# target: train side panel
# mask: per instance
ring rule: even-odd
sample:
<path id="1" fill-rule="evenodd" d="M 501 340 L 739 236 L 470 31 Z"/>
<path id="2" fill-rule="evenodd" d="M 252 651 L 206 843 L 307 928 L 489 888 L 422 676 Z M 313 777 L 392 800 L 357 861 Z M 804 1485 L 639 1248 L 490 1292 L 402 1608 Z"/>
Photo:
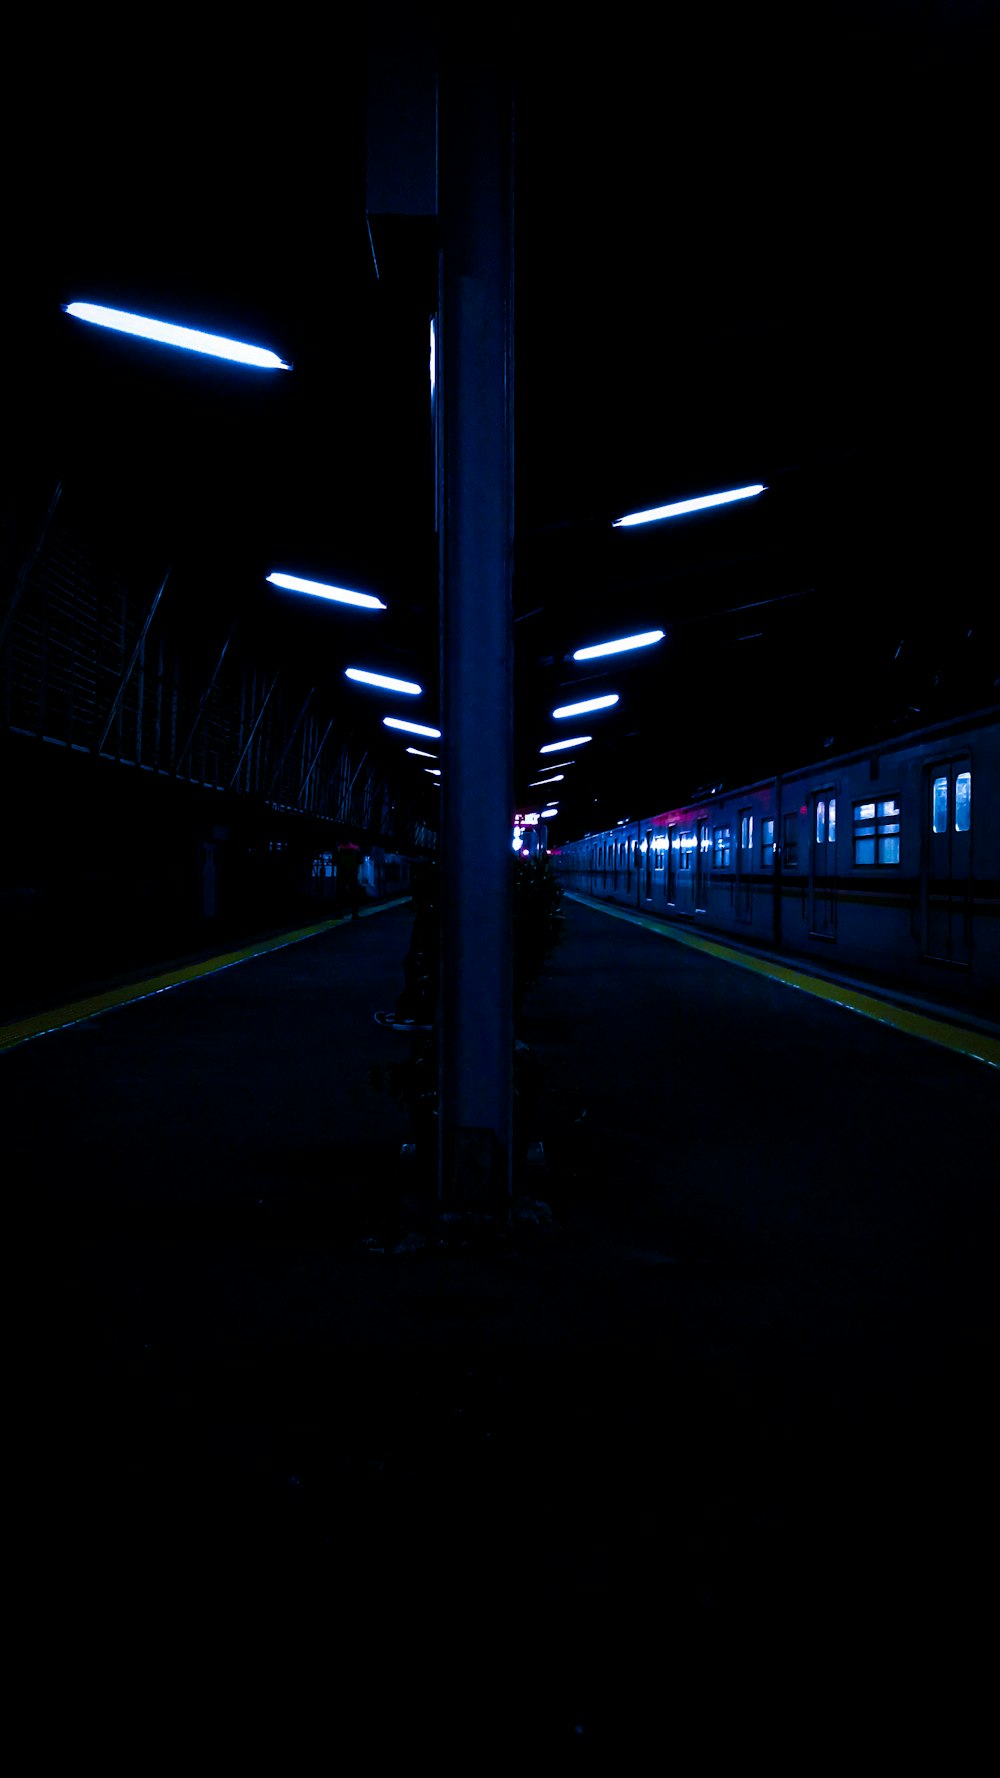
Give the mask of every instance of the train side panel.
<path id="1" fill-rule="evenodd" d="M 621 826 L 562 846 L 555 860 L 565 887 L 830 967 L 853 969 L 950 999 L 1000 1006 L 1000 718 L 995 710 L 970 716 Z"/>

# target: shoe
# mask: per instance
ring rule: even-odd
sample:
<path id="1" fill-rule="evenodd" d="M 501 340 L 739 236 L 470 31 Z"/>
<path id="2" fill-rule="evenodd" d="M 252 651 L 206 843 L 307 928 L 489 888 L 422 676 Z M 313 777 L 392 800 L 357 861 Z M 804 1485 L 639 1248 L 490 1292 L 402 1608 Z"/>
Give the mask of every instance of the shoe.
<path id="1" fill-rule="evenodd" d="M 377 1011 L 374 1015 L 375 1022 L 384 1027 L 406 1032 L 430 1032 L 435 1028 L 432 1024 L 421 1023 L 411 1018 L 400 1018 L 395 1013 L 388 1011 Z"/>

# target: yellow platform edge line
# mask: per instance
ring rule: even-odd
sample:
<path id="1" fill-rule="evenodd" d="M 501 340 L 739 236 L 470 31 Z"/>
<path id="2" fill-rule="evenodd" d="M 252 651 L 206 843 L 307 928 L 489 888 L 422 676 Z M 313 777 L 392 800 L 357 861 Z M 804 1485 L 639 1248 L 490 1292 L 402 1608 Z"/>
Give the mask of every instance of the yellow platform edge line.
<path id="1" fill-rule="evenodd" d="M 677 930 L 647 916 L 591 900 L 568 890 L 567 899 L 653 932 L 672 941 L 765 976 L 893 1028 L 1000 1069 L 1000 1039 L 953 1024 L 946 1019 L 898 1006 L 875 995 L 812 976 L 809 972 L 737 952 L 726 945 L 686 931 Z"/>
<path id="2" fill-rule="evenodd" d="M 0 1054 L 34 1038 L 56 1032 L 105 1012 L 169 990 L 260 956 L 322 934 L 350 922 L 350 914 L 333 917 L 230 952 L 223 953 L 135 982 L 119 986 L 0 1026 Z M 407 903 L 411 897 L 404 896 L 362 911 L 361 918 L 367 918 Z"/>

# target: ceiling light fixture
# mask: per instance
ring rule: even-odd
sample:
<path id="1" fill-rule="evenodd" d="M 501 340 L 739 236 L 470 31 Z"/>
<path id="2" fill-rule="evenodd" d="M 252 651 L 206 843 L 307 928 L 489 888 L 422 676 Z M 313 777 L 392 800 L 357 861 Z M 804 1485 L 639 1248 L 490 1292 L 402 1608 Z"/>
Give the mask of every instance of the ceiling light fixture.
<path id="1" fill-rule="evenodd" d="M 386 609 L 384 603 L 375 596 L 325 583 L 321 583 L 280 572 L 273 572 L 265 576 L 268 582 L 284 590 L 298 592 L 326 600 L 364 608 Z"/>
<path id="2" fill-rule="evenodd" d="M 378 674 L 355 668 L 345 668 L 345 675 L 352 680 L 365 684 L 410 695 L 421 695 L 423 689 L 419 684 Z"/>
<path id="3" fill-rule="evenodd" d="M 562 719 L 610 707 L 619 702 L 619 694 L 608 694 L 597 698 L 558 707 L 551 712 L 552 719 Z"/>
<path id="4" fill-rule="evenodd" d="M 119 332 L 257 368 L 286 370 L 291 368 L 272 351 L 216 335 L 88 302 L 74 302 L 64 306 L 65 312 L 72 317 Z"/>
<path id="5" fill-rule="evenodd" d="M 441 731 L 436 728 L 421 725 L 386 715 L 383 719 L 383 725 L 430 738 L 441 739 Z"/>
<path id="6" fill-rule="evenodd" d="M 571 657 L 576 661 L 583 661 L 652 645 L 664 638 L 665 633 L 661 628 L 597 645 L 589 646 L 576 650 Z"/>
<path id="7" fill-rule="evenodd" d="M 625 527 L 654 522 L 736 501 L 755 497 L 765 490 L 765 484 L 754 484 L 743 487 L 703 496 L 629 514 L 612 521 L 613 528 Z"/>

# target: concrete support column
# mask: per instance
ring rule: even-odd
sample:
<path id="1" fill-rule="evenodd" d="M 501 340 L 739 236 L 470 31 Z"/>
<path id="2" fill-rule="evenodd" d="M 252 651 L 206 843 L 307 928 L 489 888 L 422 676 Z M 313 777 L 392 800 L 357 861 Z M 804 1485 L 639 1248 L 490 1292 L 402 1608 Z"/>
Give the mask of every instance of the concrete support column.
<path id="1" fill-rule="evenodd" d="M 513 630 L 512 626 L 513 414 L 512 90 L 494 45 L 478 24 L 456 25 L 443 34 L 438 90 L 438 187 L 440 242 L 438 332 L 440 617 L 441 633 L 441 978 L 439 998 L 440 1088 L 439 1197 L 447 1207 L 505 1209 L 511 1193 L 513 1023 L 511 958 L 513 765 Z"/>

